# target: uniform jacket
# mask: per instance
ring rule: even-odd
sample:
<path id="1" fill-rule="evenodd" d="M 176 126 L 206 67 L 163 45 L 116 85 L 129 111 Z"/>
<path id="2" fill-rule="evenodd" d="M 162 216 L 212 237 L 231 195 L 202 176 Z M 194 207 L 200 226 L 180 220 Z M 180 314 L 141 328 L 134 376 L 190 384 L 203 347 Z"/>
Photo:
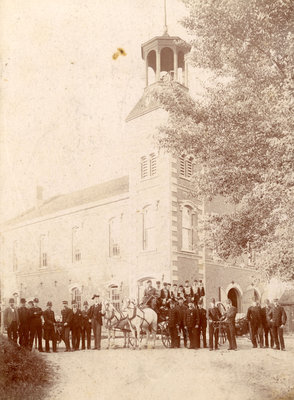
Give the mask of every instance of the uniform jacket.
<path id="1" fill-rule="evenodd" d="M 55 317 L 54 312 L 51 310 L 46 309 L 43 313 L 44 323 L 44 330 L 54 330 Z"/>
<path id="2" fill-rule="evenodd" d="M 203 308 L 202 308 L 198 310 L 199 316 L 199 326 L 206 328 L 207 326 L 207 313 L 205 309 Z"/>
<path id="3" fill-rule="evenodd" d="M 86 310 L 82 310 L 82 328 L 85 329 L 90 329 L 91 327 L 91 322 L 89 322 L 90 318 L 89 316 L 90 310 L 89 308 L 86 312 Z"/>
<path id="4" fill-rule="evenodd" d="M 283 307 L 279 305 L 273 307 L 270 313 L 271 320 L 274 327 L 278 327 L 282 325 L 285 325 L 287 320 L 287 316 L 285 311 Z"/>
<path id="5" fill-rule="evenodd" d="M 10 327 L 11 323 L 15 320 L 17 324 L 18 326 L 19 324 L 19 320 L 18 311 L 16 308 L 12 309 L 10 308 L 12 307 L 7 307 L 4 312 L 4 323 L 5 327 Z"/>
<path id="6" fill-rule="evenodd" d="M 258 306 L 252 306 L 248 308 L 247 315 L 247 319 L 251 324 L 251 325 L 260 327 L 262 324 L 262 312 L 260 307 Z"/>
<path id="7" fill-rule="evenodd" d="M 161 289 L 161 299 L 170 299 L 171 295 L 170 297 L 170 292 L 166 289 L 162 288 L 164 289 Z"/>
<path id="8" fill-rule="evenodd" d="M 83 320 L 82 313 L 80 309 L 77 309 L 76 313 L 73 312 L 72 315 L 72 319 L 71 326 L 73 329 L 78 328 L 82 328 L 82 324 Z"/>
<path id="9" fill-rule="evenodd" d="M 172 308 L 171 307 L 168 311 L 168 325 L 170 328 L 174 328 L 175 327 L 179 324 L 179 320 L 178 311 L 176 307 Z"/>
<path id="10" fill-rule="evenodd" d="M 42 313 L 43 313 L 41 308 L 39 307 L 33 307 L 29 309 L 30 315 L 30 324 L 33 325 L 42 325 L 42 318 L 41 320 Z"/>
<path id="11" fill-rule="evenodd" d="M 181 306 L 176 306 L 176 308 L 178 312 L 178 321 L 179 325 L 183 325 L 184 327 L 185 321 L 185 317 L 187 309 L 187 305 L 186 307 L 184 304 Z"/>
<path id="12" fill-rule="evenodd" d="M 188 328 L 193 328 L 197 325 L 199 325 L 199 315 L 198 310 L 194 308 L 192 309 L 187 308 L 186 310 L 184 324 Z"/>
<path id="13" fill-rule="evenodd" d="M 63 309 L 61 310 L 62 320 L 63 326 L 66 322 L 67 323 L 66 327 L 71 327 L 72 317 L 72 309 L 68 308 L 67 309 Z"/>
<path id="14" fill-rule="evenodd" d="M 24 307 L 20 307 L 18 308 L 18 312 L 19 322 L 20 326 L 24 327 L 28 327 L 29 326 L 30 316 L 30 310 L 28 308 Z"/>
<path id="15" fill-rule="evenodd" d="M 220 320 L 222 315 L 221 314 L 220 309 L 219 311 L 218 307 L 212 307 L 214 308 L 209 308 L 208 311 L 208 320 L 211 321 L 218 321 Z"/>
<path id="16" fill-rule="evenodd" d="M 235 319 L 237 312 L 237 308 L 233 306 L 229 308 L 226 312 L 226 322 L 229 324 L 235 324 Z"/>
<path id="17" fill-rule="evenodd" d="M 266 306 L 261 309 L 262 325 L 266 328 L 271 326 L 271 321 L 270 323 L 271 318 L 270 314 L 271 314 L 272 307 L 268 307 Z"/>
<path id="18" fill-rule="evenodd" d="M 96 305 L 91 305 L 89 315 L 92 322 L 95 321 L 99 323 L 100 325 L 104 324 L 102 322 L 102 316 L 105 314 L 102 314 L 102 305 L 100 304 Z"/>

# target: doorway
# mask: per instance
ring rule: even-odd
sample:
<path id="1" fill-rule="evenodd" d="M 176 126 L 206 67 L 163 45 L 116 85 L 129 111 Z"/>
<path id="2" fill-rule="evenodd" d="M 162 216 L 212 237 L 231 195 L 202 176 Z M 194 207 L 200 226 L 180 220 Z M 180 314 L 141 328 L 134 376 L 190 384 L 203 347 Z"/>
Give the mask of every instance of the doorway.
<path id="1" fill-rule="evenodd" d="M 240 312 L 240 296 L 239 291 L 235 288 L 231 288 L 228 293 L 227 297 L 232 301 L 232 305 L 237 308 L 237 312 Z"/>

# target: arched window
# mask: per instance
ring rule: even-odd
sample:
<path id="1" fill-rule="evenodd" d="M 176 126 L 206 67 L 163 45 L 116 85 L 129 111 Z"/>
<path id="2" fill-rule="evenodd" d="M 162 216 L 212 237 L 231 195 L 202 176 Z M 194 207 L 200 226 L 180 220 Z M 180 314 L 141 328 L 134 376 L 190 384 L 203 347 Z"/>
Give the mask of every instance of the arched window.
<path id="1" fill-rule="evenodd" d="M 72 301 L 75 301 L 77 304 L 79 309 L 81 309 L 81 293 L 80 289 L 76 287 L 77 288 L 73 288 L 71 293 L 72 295 Z"/>
<path id="2" fill-rule="evenodd" d="M 195 250 L 196 238 L 195 230 L 196 222 L 196 215 L 192 207 L 185 204 L 182 208 L 182 250 L 187 251 L 193 251 Z"/>
<path id="3" fill-rule="evenodd" d="M 143 250 L 154 250 L 156 246 L 155 239 L 155 212 L 154 207 L 150 205 L 150 206 L 145 207 L 143 211 L 143 240 L 142 244 Z"/>
<path id="4" fill-rule="evenodd" d="M 119 256 L 120 254 L 121 231 L 121 218 L 119 217 L 115 217 L 110 220 L 109 225 L 109 256 L 112 257 Z"/>
<path id="5" fill-rule="evenodd" d="M 184 155 L 180 157 L 180 176 L 186 178 L 190 179 L 193 173 L 193 157 L 189 156 L 191 157 L 185 156 Z"/>

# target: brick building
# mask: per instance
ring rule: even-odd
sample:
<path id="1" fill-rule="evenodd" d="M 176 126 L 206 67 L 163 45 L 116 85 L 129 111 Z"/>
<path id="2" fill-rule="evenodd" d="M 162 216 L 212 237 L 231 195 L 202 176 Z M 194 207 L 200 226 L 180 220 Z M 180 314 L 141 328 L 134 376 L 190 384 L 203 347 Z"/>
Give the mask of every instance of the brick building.
<path id="1" fill-rule="evenodd" d="M 158 150 L 153 137 L 158 125 L 166 120 L 168 114 L 161 109 L 152 96 L 152 89 L 167 80 L 174 80 L 184 90 L 188 90 L 188 67 L 184 56 L 191 48 L 177 37 L 171 37 L 166 33 L 142 44 L 142 57 L 145 63 L 146 75 L 146 87 L 141 98 L 126 118 L 125 141 L 125 162 L 128 166 L 128 175 L 72 193 L 42 201 L 42 190 L 38 189 L 36 207 L 1 226 L 2 293 L 5 304 L 13 294 L 16 298 L 38 296 L 43 308 L 49 299 L 53 301 L 55 309 L 59 310 L 63 299 L 82 301 L 90 299 L 93 293 L 100 293 L 118 305 L 124 296 L 141 297 L 147 279 L 181 283 L 187 280 L 202 279 L 206 287 L 207 299 L 214 297 L 219 301 L 229 296 L 240 312 L 245 312 L 253 295 L 260 298 L 263 294 L 257 284 L 257 278 L 252 268 L 220 263 L 209 250 L 199 246 L 200 233 L 198 225 L 199 216 L 208 212 L 223 212 L 225 205 L 219 200 L 206 204 L 192 198 L 190 194 L 192 176 L 194 169 L 193 158 L 188 156 L 176 158 L 170 154 Z"/>

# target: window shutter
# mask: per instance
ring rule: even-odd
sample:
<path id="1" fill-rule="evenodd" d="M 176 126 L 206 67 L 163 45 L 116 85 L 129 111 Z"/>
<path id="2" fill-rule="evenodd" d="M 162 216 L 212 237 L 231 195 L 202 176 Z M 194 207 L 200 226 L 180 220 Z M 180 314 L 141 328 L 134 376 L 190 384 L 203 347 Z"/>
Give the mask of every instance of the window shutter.
<path id="1" fill-rule="evenodd" d="M 185 176 L 185 159 L 183 155 L 181 158 L 180 156 L 180 174 L 181 176 Z"/>
<path id="2" fill-rule="evenodd" d="M 187 159 L 186 162 L 186 177 L 189 178 L 192 176 L 192 161 L 191 159 Z"/>
<path id="3" fill-rule="evenodd" d="M 142 157 L 141 160 L 141 177 L 142 179 L 147 177 L 148 175 L 148 168 L 147 159 L 146 157 Z"/>
<path id="4" fill-rule="evenodd" d="M 150 176 L 152 176 L 156 175 L 157 169 L 157 161 L 156 157 L 154 153 L 153 152 L 150 156 Z"/>

